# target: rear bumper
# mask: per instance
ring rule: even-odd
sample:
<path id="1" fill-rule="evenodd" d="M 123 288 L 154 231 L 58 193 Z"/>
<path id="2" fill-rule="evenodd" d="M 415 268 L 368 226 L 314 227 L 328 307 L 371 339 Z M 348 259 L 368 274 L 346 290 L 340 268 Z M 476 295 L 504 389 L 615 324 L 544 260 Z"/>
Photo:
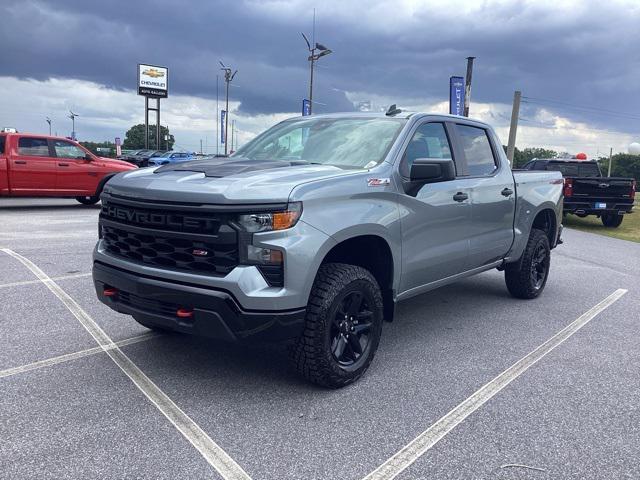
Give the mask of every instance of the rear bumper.
<path id="1" fill-rule="evenodd" d="M 632 213 L 633 203 L 623 203 L 601 202 L 606 204 L 606 208 L 594 208 L 594 202 L 573 202 L 567 203 L 567 199 L 565 197 L 563 211 L 565 213 L 569 213 L 585 215 L 600 215 L 604 213 L 610 214 L 611 213 L 621 214 Z"/>
<path id="2" fill-rule="evenodd" d="M 232 341 L 278 341 L 297 337 L 303 332 L 306 308 L 282 311 L 253 311 L 243 310 L 229 292 L 168 281 L 151 277 L 146 277 L 108 266 L 99 262 L 93 262 L 93 278 L 98 299 L 115 311 L 130 315 L 142 322 L 185 333 Z M 177 315 L 178 308 L 194 312 L 190 318 L 182 318 Z M 105 288 L 117 289 L 117 294 L 108 297 L 104 294 Z"/>

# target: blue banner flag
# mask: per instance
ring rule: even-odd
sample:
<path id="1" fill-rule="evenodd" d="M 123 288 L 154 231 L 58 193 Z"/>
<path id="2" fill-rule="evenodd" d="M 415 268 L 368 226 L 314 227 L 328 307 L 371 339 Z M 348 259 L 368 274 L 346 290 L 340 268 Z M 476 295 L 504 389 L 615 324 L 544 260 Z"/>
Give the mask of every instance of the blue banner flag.
<path id="1" fill-rule="evenodd" d="M 462 116 L 464 109 L 464 103 L 465 81 L 463 77 L 453 76 L 450 79 L 450 114 Z"/>
<path id="2" fill-rule="evenodd" d="M 220 115 L 221 113 L 221 143 L 224 144 L 225 142 L 225 122 L 226 112 L 225 110 L 221 110 Z"/>
<path id="3" fill-rule="evenodd" d="M 307 116 L 311 114 L 311 102 L 307 99 L 303 99 L 302 104 L 302 116 Z"/>

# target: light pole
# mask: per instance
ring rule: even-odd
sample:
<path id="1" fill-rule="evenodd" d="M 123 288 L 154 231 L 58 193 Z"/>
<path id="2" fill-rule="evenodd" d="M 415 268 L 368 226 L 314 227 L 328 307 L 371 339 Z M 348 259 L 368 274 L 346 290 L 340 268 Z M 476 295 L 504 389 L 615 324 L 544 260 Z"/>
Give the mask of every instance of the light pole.
<path id="1" fill-rule="evenodd" d="M 48 123 L 49 127 L 49 136 L 51 136 L 52 130 L 52 120 L 48 117 L 46 117 L 46 122 Z"/>
<path id="2" fill-rule="evenodd" d="M 237 73 L 236 69 L 232 74 L 232 68 L 225 66 L 220 60 L 221 70 L 224 70 L 226 88 L 225 127 L 224 135 L 225 151 L 225 155 L 229 154 L 228 153 L 228 130 L 229 108 L 229 86 L 231 82 Z"/>
<path id="3" fill-rule="evenodd" d="M 322 57 L 332 53 L 332 51 L 322 44 L 316 43 L 313 46 L 304 33 L 301 33 L 307 45 L 308 49 L 310 53 L 308 60 L 310 63 L 310 75 L 309 98 L 309 114 L 312 114 L 313 108 L 313 87 L 314 65 L 317 60 Z"/>
<path id="4" fill-rule="evenodd" d="M 71 136 L 73 140 L 76 140 L 75 123 L 75 117 L 79 116 L 80 115 L 76 114 L 70 110 L 69 109 L 70 115 L 68 116 L 72 121 L 72 134 Z"/>

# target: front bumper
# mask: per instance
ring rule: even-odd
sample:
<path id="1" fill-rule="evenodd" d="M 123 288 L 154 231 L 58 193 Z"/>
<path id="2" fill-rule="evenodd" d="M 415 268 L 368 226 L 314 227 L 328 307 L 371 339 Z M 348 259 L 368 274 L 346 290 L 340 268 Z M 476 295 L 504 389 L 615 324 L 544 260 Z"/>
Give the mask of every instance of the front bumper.
<path id="1" fill-rule="evenodd" d="M 306 309 L 302 308 L 278 311 L 256 311 L 243 309 L 229 292 L 186 283 L 174 282 L 138 274 L 117 268 L 98 262 L 93 263 L 93 278 L 98 298 L 115 311 L 130 315 L 144 323 L 150 324 L 181 332 L 231 341 L 278 341 L 297 337 L 302 333 Z M 190 318 L 180 318 L 177 313 L 178 309 L 184 309 L 194 312 Z M 115 289 L 118 293 L 112 296 L 105 296 L 104 291 L 108 288 Z"/>

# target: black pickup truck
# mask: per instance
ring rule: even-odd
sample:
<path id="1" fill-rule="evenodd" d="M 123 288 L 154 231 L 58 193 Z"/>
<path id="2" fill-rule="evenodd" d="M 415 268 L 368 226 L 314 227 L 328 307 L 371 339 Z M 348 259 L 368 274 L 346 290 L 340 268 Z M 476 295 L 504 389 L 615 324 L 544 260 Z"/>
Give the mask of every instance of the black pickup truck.
<path id="1" fill-rule="evenodd" d="M 557 171 L 561 172 L 564 178 L 564 214 L 574 214 L 580 217 L 591 215 L 597 215 L 606 227 L 618 227 L 622 222 L 625 214 L 632 213 L 636 186 L 636 180 L 632 178 L 608 177 L 603 177 L 597 162 L 592 161 L 569 159 L 534 159 L 524 165 L 523 170 L 536 170 Z"/>

